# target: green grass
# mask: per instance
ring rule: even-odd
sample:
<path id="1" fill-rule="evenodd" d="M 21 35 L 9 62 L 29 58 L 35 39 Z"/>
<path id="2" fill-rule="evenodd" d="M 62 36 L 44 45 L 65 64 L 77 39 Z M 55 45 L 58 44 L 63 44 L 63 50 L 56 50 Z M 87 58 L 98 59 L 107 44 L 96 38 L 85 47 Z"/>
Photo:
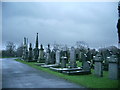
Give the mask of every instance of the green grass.
<path id="1" fill-rule="evenodd" d="M 90 88 L 118 88 L 118 80 L 110 80 L 108 77 L 108 72 L 106 71 L 103 72 L 103 77 L 98 77 L 93 74 L 94 72 L 94 70 L 92 70 L 92 74 L 86 75 L 67 75 L 53 71 L 48 68 L 43 68 L 39 66 L 33 65 L 37 62 L 27 62 L 17 59 L 15 60 L 28 65 L 39 70 L 43 70 L 42 71 L 50 73 L 62 78 L 63 78 L 69 81 L 85 87 Z M 77 62 L 77 64 L 81 65 L 81 63 Z"/>

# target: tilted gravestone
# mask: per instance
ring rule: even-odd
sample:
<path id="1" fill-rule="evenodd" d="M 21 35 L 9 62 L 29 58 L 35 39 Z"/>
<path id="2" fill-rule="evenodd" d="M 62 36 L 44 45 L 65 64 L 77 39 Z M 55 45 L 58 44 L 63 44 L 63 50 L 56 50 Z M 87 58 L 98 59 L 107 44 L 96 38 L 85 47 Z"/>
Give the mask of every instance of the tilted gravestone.
<path id="1" fill-rule="evenodd" d="M 96 76 L 102 77 L 103 75 L 102 65 L 102 61 L 103 61 L 100 53 L 98 53 L 94 58 L 95 65 L 94 68 L 94 72 Z"/>
<path id="2" fill-rule="evenodd" d="M 62 59 L 61 64 L 61 68 L 66 68 L 67 57 L 62 56 L 61 59 Z"/>
<path id="3" fill-rule="evenodd" d="M 118 59 L 116 55 L 111 55 L 109 58 L 109 78 L 112 79 L 118 79 Z"/>
<path id="4" fill-rule="evenodd" d="M 44 50 L 42 44 L 41 45 L 41 49 L 40 47 L 39 54 L 38 61 L 36 62 L 44 62 Z"/>
<path id="5" fill-rule="evenodd" d="M 58 64 L 59 66 L 60 62 L 60 51 L 58 49 L 56 52 L 56 64 Z"/>
<path id="6" fill-rule="evenodd" d="M 70 56 L 70 68 L 76 68 L 77 67 L 75 55 L 75 51 L 74 47 L 71 47 Z"/>

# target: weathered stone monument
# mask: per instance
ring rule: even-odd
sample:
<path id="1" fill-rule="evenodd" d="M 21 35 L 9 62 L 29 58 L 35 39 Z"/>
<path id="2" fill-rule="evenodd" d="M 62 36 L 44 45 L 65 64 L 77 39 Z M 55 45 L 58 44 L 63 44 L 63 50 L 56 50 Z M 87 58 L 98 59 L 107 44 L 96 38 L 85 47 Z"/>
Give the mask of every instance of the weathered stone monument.
<path id="1" fill-rule="evenodd" d="M 112 79 L 118 79 L 118 59 L 116 55 L 111 55 L 109 58 L 109 78 Z"/>
<path id="2" fill-rule="evenodd" d="M 26 54 L 26 38 L 24 36 L 23 47 L 23 54 L 22 57 L 24 61 Z"/>
<path id="3" fill-rule="evenodd" d="M 92 55 L 90 49 L 88 47 L 88 50 L 86 54 L 87 56 L 87 61 L 91 61 Z"/>
<path id="4" fill-rule="evenodd" d="M 68 48 L 66 44 L 63 48 L 62 55 L 61 56 L 67 57 L 66 63 L 67 62 L 68 64 Z"/>
<path id="5" fill-rule="evenodd" d="M 102 65 L 102 61 L 103 61 L 100 53 L 98 53 L 94 58 L 95 65 L 94 68 L 94 74 L 97 76 L 102 77 L 103 75 Z"/>
<path id="6" fill-rule="evenodd" d="M 66 68 L 67 58 L 67 57 L 62 56 L 61 59 L 62 60 L 61 63 L 61 68 Z"/>
<path id="7" fill-rule="evenodd" d="M 33 57 L 32 48 L 32 44 L 30 42 L 29 52 L 29 56 L 28 61 L 32 61 Z"/>
<path id="8" fill-rule="evenodd" d="M 56 60 L 55 54 L 56 54 L 54 49 L 53 49 L 50 55 L 51 55 L 51 57 L 50 64 L 54 64 L 55 62 L 55 58 Z"/>
<path id="9" fill-rule="evenodd" d="M 81 53 L 81 58 L 82 62 L 87 61 L 87 55 L 82 52 Z"/>
<path id="10" fill-rule="evenodd" d="M 44 57 L 44 51 L 42 43 L 39 50 L 39 55 L 37 63 L 38 62 L 42 63 L 45 62 Z"/>
<path id="11" fill-rule="evenodd" d="M 23 49 L 23 57 L 22 55 L 23 60 L 27 60 L 28 58 L 28 50 L 27 43 L 28 45 L 28 40 L 25 36 L 24 38 Z"/>
<path id="12" fill-rule="evenodd" d="M 48 43 L 48 48 L 46 52 L 46 58 L 45 63 L 47 66 L 50 62 L 51 58 L 50 53 L 51 53 L 50 46 Z"/>
<path id="13" fill-rule="evenodd" d="M 79 60 L 80 62 L 80 49 L 78 48 L 75 49 L 75 54 L 76 60 Z"/>
<path id="14" fill-rule="evenodd" d="M 81 53 L 81 54 L 82 66 L 83 67 L 84 62 L 88 61 L 87 60 L 87 55 L 82 52 Z"/>
<path id="15" fill-rule="evenodd" d="M 36 41 L 36 45 L 34 51 L 34 61 L 37 61 L 39 56 L 39 52 L 38 43 L 38 34 L 37 32 Z"/>
<path id="16" fill-rule="evenodd" d="M 59 66 L 60 62 L 60 51 L 58 49 L 56 52 L 56 64 L 58 64 Z"/>
<path id="17" fill-rule="evenodd" d="M 76 68 L 77 67 L 75 55 L 75 48 L 73 47 L 71 47 L 70 56 L 70 68 Z"/>
<path id="18" fill-rule="evenodd" d="M 83 64 L 82 70 L 83 69 L 85 71 L 90 71 L 90 63 L 87 62 L 89 61 L 85 61 Z"/>

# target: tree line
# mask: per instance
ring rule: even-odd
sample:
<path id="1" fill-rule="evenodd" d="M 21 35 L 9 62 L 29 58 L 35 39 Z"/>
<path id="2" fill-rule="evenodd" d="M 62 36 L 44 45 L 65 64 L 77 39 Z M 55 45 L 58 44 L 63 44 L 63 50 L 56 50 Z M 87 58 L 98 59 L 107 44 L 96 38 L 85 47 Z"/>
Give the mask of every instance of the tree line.
<path id="1" fill-rule="evenodd" d="M 15 43 L 9 41 L 9 43 L 8 41 L 5 47 L 7 48 L 4 50 L 2 50 L 2 57 L 21 57 L 22 55 L 23 49 L 23 45 L 21 45 L 16 48 L 16 47 Z"/>

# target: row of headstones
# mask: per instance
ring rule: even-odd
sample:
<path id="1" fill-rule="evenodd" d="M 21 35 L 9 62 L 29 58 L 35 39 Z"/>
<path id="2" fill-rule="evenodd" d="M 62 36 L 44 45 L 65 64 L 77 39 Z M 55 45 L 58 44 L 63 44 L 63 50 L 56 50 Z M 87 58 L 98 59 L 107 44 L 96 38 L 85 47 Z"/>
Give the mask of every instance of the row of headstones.
<path id="1" fill-rule="evenodd" d="M 40 49 L 36 49 L 36 47 L 33 51 L 30 43 L 29 51 L 23 52 L 28 54 L 26 54 L 26 58 L 23 60 L 30 61 L 36 61 L 41 63 L 45 63 L 46 65 L 49 64 L 57 64 L 61 66 L 61 68 L 66 68 L 66 64 L 68 63 L 68 55 L 67 51 L 62 51 L 58 49 L 56 50 L 52 50 L 52 51 L 51 53 L 50 46 L 51 45 L 48 45 L 48 49 L 47 49 L 45 54 L 42 44 Z M 76 57 L 75 48 L 73 47 L 71 47 L 70 54 L 69 59 L 70 57 L 69 67 L 72 68 L 76 68 L 77 66 L 76 61 Z M 86 63 L 87 63 L 85 58 L 86 58 L 85 54 L 81 54 L 83 55 L 82 59 L 83 57 L 82 61 L 83 59 L 83 65 L 82 63 L 83 67 L 83 68 L 88 69 L 91 67 L 87 64 Z M 36 59 L 35 56 L 38 56 Z M 86 66 L 87 65 L 87 68 Z"/>
<path id="2" fill-rule="evenodd" d="M 119 75 L 118 70 L 118 60 L 117 56 L 113 54 L 113 56 L 112 54 L 109 58 L 108 56 L 109 66 L 109 78 L 112 79 L 118 79 L 118 73 Z M 101 59 L 103 59 L 101 54 L 99 52 L 93 59 L 95 63 L 94 71 L 95 69 L 95 75 L 102 77 L 103 75 L 103 62 L 102 64 L 103 60 Z M 75 56 L 75 51 L 74 47 L 72 47 L 70 53 L 70 67 L 73 68 L 77 67 Z M 83 68 L 87 70 L 91 69 L 90 68 L 90 67 L 87 63 L 86 65 L 87 61 L 86 58 L 87 58 L 86 54 L 82 54 L 83 56 L 82 55 L 83 63 Z M 62 59 L 61 63 L 61 67 L 64 68 L 66 67 L 67 59 L 67 57 L 63 57 L 62 55 L 61 59 Z M 56 52 L 56 64 L 59 64 L 60 62 L 60 52 L 58 49 Z M 49 55 L 47 52 L 47 57 L 49 57 Z M 50 60 L 48 58 L 45 60 Z"/>
<path id="3" fill-rule="evenodd" d="M 114 79 L 118 79 L 118 57 L 117 59 L 116 55 L 110 55 L 112 56 L 108 57 L 109 63 L 109 78 Z M 95 59 L 93 59 L 95 63 L 94 67 L 95 71 L 95 75 L 100 76 L 100 77 L 103 76 L 103 59 L 100 53 L 99 53 L 93 58 Z M 49 46 L 48 47 L 47 51 L 46 52 L 46 60 L 44 57 L 44 50 L 42 46 L 41 44 L 41 47 L 39 51 L 39 56 L 37 61 L 40 62 L 42 61 L 43 62 L 46 64 L 51 64 L 49 63 L 54 64 L 49 61 L 53 60 L 51 58 L 50 52 L 51 53 Z M 56 62 L 54 63 L 59 65 L 61 62 L 61 68 L 66 68 L 66 65 L 68 61 L 67 62 L 68 58 L 66 56 L 62 56 L 61 58 L 60 52 L 61 52 L 60 50 L 56 50 L 55 55 L 56 59 L 55 57 L 56 61 Z M 70 67 L 73 68 L 77 67 L 75 55 L 75 48 L 73 47 L 71 47 L 70 54 Z M 84 54 L 81 54 L 82 62 L 83 60 L 83 68 L 86 67 L 84 68 L 88 69 L 90 68 L 88 64 L 84 64 L 87 62 L 86 58 L 87 58 L 86 54 L 82 53 Z M 29 51 L 29 57 L 32 56 L 32 52 L 30 48 Z"/>
<path id="4" fill-rule="evenodd" d="M 108 73 L 109 71 L 109 78 L 112 79 L 118 79 L 119 74 L 118 76 L 119 72 L 118 71 L 118 60 L 117 56 L 113 54 L 112 56 L 111 54 L 111 56 L 107 58 L 109 62 Z M 99 53 L 94 57 L 95 67 L 94 65 L 95 75 L 101 77 L 103 76 L 103 62 L 102 64 L 103 61 L 101 55 Z"/>
<path id="5" fill-rule="evenodd" d="M 60 65 L 61 62 L 61 69 L 62 68 L 66 68 L 66 64 L 68 63 L 68 57 L 65 55 L 61 56 L 61 51 L 57 49 L 55 52 L 55 60 L 56 58 L 55 63 L 56 64 Z M 73 47 L 71 47 L 70 54 L 70 67 L 73 68 L 77 67 L 75 56 L 75 48 Z M 45 64 L 50 64 L 50 62 L 52 60 L 51 55 L 49 47 L 46 52 L 46 55 Z M 43 51 L 40 51 L 39 55 L 40 57 L 38 58 L 39 60 L 39 62 L 42 62 L 40 60 L 43 58 L 40 58 L 43 57 Z M 51 63 L 51 64 L 55 64 L 53 63 Z"/>

